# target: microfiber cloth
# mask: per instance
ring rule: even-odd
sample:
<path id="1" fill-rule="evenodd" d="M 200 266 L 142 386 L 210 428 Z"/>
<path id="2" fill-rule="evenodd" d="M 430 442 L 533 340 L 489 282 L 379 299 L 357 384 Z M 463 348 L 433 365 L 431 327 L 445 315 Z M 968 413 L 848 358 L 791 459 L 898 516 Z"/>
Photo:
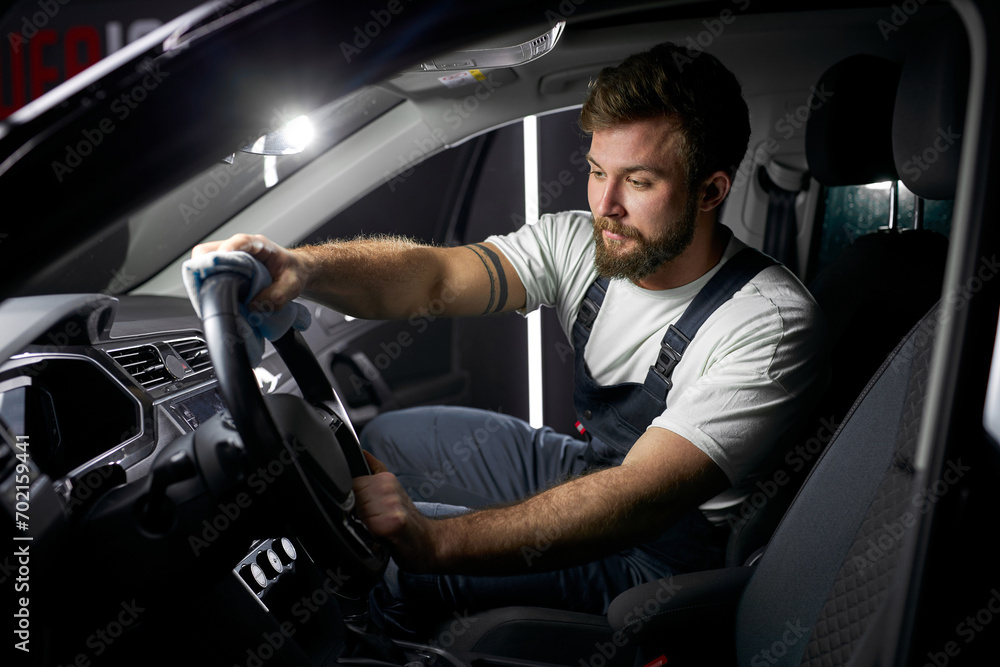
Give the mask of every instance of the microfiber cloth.
<path id="1" fill-rule="evenodd" d="M 251 313 L 246 306 L 254 296 L 271 284 L 272 278 L 265 265 L 247 253 L 240 251 L 214 251 L 186 260 L 183 264 L 183 281 L 196 312 L 201 318 L 200 293 L 201 286 L 208 277 L 217 273 L 228 271 L 247 277 L 251 283 L 246 298 L 240 306 L 241 317 L 255 335 L 246 338 L 248 356 L 253 367 L 258 366 L 262 359 L 264 350 L 264 339 L 276 340 L 286 333 L 290 327 L 304 331 L 311 323 L 310 313 L 304 305 L 293 301 L 274 311 L 259 311 Z"/>

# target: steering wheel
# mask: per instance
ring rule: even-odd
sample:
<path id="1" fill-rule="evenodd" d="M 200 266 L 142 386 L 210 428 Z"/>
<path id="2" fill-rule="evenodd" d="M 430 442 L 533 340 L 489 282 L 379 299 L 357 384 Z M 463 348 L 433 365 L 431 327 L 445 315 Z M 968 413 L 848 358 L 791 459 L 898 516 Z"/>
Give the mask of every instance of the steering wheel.
<path id="1" fill-rule="evenodd" d="M 353 428 L 320 365 L 300 333 L 292 329 L 273 344 L 303 393 L 303 398 L 288 393 L 263 396 L 250 365 L 238 318 L 239 306 L 249 286 L 247 279 L 234 273 L 218 273 L 206 279 L 200 290 L 204 333 L 220 389 L 251 464 L 251 470 L 266 471 L 267 490 L 275 500 L 278 513 L 315 562 L 340 564 L 347 573 L 351 591 L 365 591 L 381 577 L 389 558 L 388 549 L 371 534 L 355 514 L 351 478 L 370 473 Z"/>

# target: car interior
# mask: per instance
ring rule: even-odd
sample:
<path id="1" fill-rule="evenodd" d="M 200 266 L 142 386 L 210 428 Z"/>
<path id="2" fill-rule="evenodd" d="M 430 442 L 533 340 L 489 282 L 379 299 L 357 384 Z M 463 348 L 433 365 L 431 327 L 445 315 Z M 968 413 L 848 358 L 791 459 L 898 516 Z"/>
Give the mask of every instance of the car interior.
<path id="1" fill-rule="evenodd" d="M 313 0 L 182 2 L 149 31 L 0 120 L 0 187 L 8 207 L 0 228 L 0 499 L 10 535 L 0 558 L 0 585 L 8 588 L 12 664 L 262 664 L 439 667 L 648 667 L 696 665 L 993 665 L 1000 650 L 1000 597 L 994 543 L 1000 461 L 1000 283 L 996 277 L 998 8 L 987 0 L 798 3 L 762 0 L 617 2 L 356 3 L 347 8 Z M 426 637 L 393 638 L 372 622 L 367 598 L 390 556 L 352 511 L 351 478 L 368 473 L 357 436 L 378 414 L 418 405 L 461 405 L 502 412 L 576 436 L 571 343 L 552 311 L 448 320 L 432 305 L 398 321 L 358 320 L 303 298 L 313 323 L 268 344 L 259 366 L 248 364 L 238 308 L 246 283 L 226 276 L 206 286 L 199 318 L 185 292 L 181 266 L 195 244 L 255 232 L 286 246 L 390 234 L 450 247 L 513 231 L 547 213 L 587 208 L 588 138 L 576 125 L 582 99 L 600 69 L 665 40 L 717 56 L 741 80 L 753 131 L 720 219 L 739 239 L 785 264 L 809 288 L 827 319 L 825 391 L 786 430 L 745 491 L 730 490 L 702 506 L 727 536 L 726 567 L 646 583 L 618 596 L 603 616 L 543 606 L 453 611 Z M 2 16 L 5 33 L 34 20 L 35 3 L 16 3 Z M 0 103 L 16 82 L 0 78 Z M 421 499 L 433 500 L 434 478 L 428 478 Z M 15 63 L 15 39 L 0 65 Z"/>

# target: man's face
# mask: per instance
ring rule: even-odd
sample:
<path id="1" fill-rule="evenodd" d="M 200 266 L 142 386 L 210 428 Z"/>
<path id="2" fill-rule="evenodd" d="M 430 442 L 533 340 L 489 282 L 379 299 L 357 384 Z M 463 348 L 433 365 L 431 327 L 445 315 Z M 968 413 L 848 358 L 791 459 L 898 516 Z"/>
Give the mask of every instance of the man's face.
<path id="1" fill-rule="evenodd" d="M 591 168 L 588 190 L 589 203 L 594 217 L 595 264 L 600 275 L 639 282 L 682 253 L 692 242 L 698 210 L 697 199 L 687 191 L 684 166 L 679 151 L 682 139 L 675 122 L 663 117 L 638 121 L 594 132 L 588 158 Z"/>

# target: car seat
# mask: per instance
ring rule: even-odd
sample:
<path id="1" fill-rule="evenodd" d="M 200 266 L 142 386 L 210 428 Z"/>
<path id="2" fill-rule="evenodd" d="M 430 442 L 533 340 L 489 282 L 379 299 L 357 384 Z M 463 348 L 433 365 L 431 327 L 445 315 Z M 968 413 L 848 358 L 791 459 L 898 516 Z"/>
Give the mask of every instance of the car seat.
<path id="1" fill-rule="evenodd" d="M 827 351 L 833 363 L 829 385 L 809 417 L 801 421 L 781 445 L 760 476 L 764 481 L 784 472 L 789 478 L 773 495 L 740 514 L 741 520 L 732 524 L 733 532 L 727 546 L 726 565 L 743 565 L 764 547 L 818 455 L 817 449 L 830 438 L 829 425 L 841 423 L 854 400 L 888 354 L 914 324 L 939 299 L 949 241 L 940 233 L 924 229 L 902 230 L 890 223 L 888 228 L 856 238 L 808 283 L 827 320 Z M 892 148 L 893 115 L 901 67 L 897 64 L 875 55 L 857 54 L 830 66 L 814 87 L 827 93 L 828 99 L 812 111 L 806 127 L 806 150 L 810 173 L 826 187 L 866 184 L 899 179 Z M 791 470 L 784 456 L 807 443 L 809 456 L 795 456 L 796 468 Z"/>

